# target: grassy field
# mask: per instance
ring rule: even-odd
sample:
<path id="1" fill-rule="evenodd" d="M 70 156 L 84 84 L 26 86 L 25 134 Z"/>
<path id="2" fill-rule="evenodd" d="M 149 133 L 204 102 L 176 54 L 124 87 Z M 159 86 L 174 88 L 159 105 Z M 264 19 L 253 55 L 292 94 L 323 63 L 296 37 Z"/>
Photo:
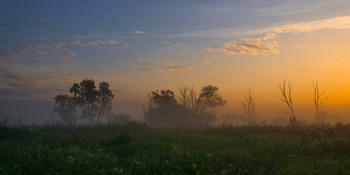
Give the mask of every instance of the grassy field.
<path id="1" fill-rule="evenodd" d="M 0 135 L 0 174 L 134 174 L 279 174 L 350 174 L 350 125 L 325 126 L 305 126 L 296 128 L 288 127 L 267 126 L 247 127 L 226 127 L 198 130 L 171 130 L 151 129 L 141 123 L 132 122 L 124 126 L 109 125 L 95 126 L 63 127 L 59 125 L 47 126 L 2 127 Z"/>

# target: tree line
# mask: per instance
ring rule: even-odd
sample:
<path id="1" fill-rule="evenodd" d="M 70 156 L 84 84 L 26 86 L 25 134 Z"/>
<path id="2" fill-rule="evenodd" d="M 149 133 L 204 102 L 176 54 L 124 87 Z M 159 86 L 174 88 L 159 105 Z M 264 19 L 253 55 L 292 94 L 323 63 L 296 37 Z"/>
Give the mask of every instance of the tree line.
<path id="1" fill-rule="evenodd" d="M 208 127 L 216 121 L 215 110 L 217 107 L 225 105 L 227 103 L 219 93 L 218 87 L 211 85 L 204 86 L 198 91 L 193 87 L 180 87 L 178 96 L 172 90 L 157 90 L 153 91 L 148 94 L 148 103 L 143 105 L 142 113 L 147 124 L 156 127 Z M 85 119 L 91 124 L 100 123 L 103 116 L 119 117 L 126 122 L 128 116 L 124 114 L 116 115 L 111 114 L 112 105 L 111 104 L 114 95 L 110 89 L 109 83 L 101 81 L 97 87 L 93 79 L 85 79 L 78 83 L 74 83 L 69 90 L 72 96 L 66 94 L 54 96 L 55 104 L 54 111 L 60 116 L 63 123 L 69 125 L 73 125 L 77 123 L 78 119 Z M 293 99 L 292 98 L 292 88 L 291 84 L 284 81 L 278 84 L 280 92 L 279 100 L 285 104 L 288 110 L 288 116 L 290 125 L 295 126 L 300 125 L 295 115 Z M 248 94 L 243 96 L 242 107 L 249 125 L 257 125 L 257 113 L 255 107 L 254 98 L 249 88 Z M 325 95 L 325 91 L 321 91 L 317 82 L 313 85 L 314 95 L 313 101 L 315 112 L 315 119 L 318 124 L 320 109 L 329 97 Z"/>

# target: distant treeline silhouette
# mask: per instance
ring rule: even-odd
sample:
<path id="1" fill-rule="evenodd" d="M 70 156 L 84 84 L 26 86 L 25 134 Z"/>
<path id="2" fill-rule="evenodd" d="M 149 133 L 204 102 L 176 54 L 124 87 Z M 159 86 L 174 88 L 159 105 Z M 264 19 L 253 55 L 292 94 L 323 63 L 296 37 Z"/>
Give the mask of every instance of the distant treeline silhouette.
<path id="1" fill-rule="evenodd" d="M 54 98 L 56 105 L 54 111 L 59 114 L 61 118 L 63 123 L 70 125 L 75 124 L 78 119 L 76 115 L 78 106 L 81 114 L 80 118 L 86 119 L 92 124 L 96 119 L 97 124 L 100 120 L 101 116 L 109 115 L 111 110 L 111 101 L 114 97 L 114 96 L 109 88 L 109 84 L 106 82 L 100 82 L 99 89 L 96 89 L 95 81 L 92 79 L 85 79 L 80 82 L 80 84 L 74 83 L 70 89 L 70 93 L 73 93 L 73 97 L 66 95 L 58 95 Z"/>
<path id="2" fill-rule="evenodd" d="M 198 93 L 194 87 L 180 87 L 178 96 L 172 90 L 155 90 L 148 94 L 148 102 L 143 104 L 142 113 L 147 124 L 154 127 L 176 128 L 201 127 L 208 127 L 215 123 L 216 120 L 215 109 L 227 103 L 218 92 L 219 88 L 213 85 L 203 86 Z M 54 97 L 55 105 L 54 111 L 59 114 L 63 123 L 67 125 L 73 125 L 77 123 L 78 119 L 84 119 L 91 124 L 100 123 L 102 117 L 107 117 L 113 123 L 117 123 L 121 124 L 131 120 L 127 114 L 111 114 L 111 102 L 114 97 L 107 82 L 100 82 L 97 90 L 94 79 L 85 79 L 78 83 L 74 83 L 70 89 L 71 96 L 65 94 Z M 292 98 L 292 88 L 291 84 L 284 81 L 278 84 L 281 95 L 278 99 L 284 103 L 288 109 L 287 113 L 290 125 L 294 126 L 298 126 L 299 122 L 295 116 L 294 105 Z M 244 114 L 249 126 L 258 124 L 257 113 L 255 109 L 255 102 L 252 94 L 249 88 L 248 94 L 244 96 L 242 103 Z M 313 84 L 314 92 L 315 122 L 319 123 L 320 108 L 329 97 L 324 95 L 326 91 L 320 91 L 318 83 Z"/>
<path id="3" fill-rule="evenodd" d="M 195 89 L 186 87 L 180 88 L 180 96 L 176 98 L 173 91 L 167 90 L 157 90 L 152 92 L 148 95 L 149 99 L 149 105 L 147 111 L 145 111 L 144 116 L 147 123 L 152 126 L 161 127 L 175 128 L 182 127 L 205 127 L 210 125 L 214 123 L 216 118 L 213 110 L 218 106 L 223 106 L 226 102 L 218 93 L 218 88 L 212 85 L 208 85 L 203 87 L 197 96 Z"/>

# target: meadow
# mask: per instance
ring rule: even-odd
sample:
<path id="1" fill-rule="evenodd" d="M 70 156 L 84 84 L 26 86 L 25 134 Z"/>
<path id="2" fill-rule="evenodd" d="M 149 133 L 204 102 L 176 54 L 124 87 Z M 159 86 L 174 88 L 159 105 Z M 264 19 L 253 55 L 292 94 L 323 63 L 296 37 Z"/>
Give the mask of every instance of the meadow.
<path id="1" fill-rule="evenodd" d="M 151 174 L 275 174 L 350 174 L 350 125 L 337 124 L 333 126 L 325 125 L 315 125 L 292 127 L 270 126 L 235 126 L 198 129 L 153 129 L 140 122 L 130 122 L 125 125 L 110 125 L 76 126 L 72 127 L 60 125 L 28 126 L 1 126 L 0 139 L 0 174 L 8 175 L 19 174 Z"/>

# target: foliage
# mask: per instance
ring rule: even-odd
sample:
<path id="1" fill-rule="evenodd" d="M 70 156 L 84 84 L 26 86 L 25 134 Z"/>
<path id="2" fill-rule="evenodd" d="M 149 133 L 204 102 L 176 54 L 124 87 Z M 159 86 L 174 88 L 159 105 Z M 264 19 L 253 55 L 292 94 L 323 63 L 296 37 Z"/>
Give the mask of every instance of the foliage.
<path id="1" fill-rule="evenodd" d="M 62 126 L 22 127 L 9 127 L 8 137 L 0 142 L 0 174 L 136 174 L 262 174 L 329 174 L 350 174 L 350 126 L 341 124 L 334 126 L 299 126 L 301 127 L 255 126 L 228 127 L 189 131 L 177 130 L 164 130 L 152 129 L 139 122 L 132 122 L 119 127 L 108 125 L 103 125 L 71 127 Z"/>
<path id="2" fill-rule="evenodd" d="M 154 108 L 154 107 L 150 108 L 144 113 L 144 117 L 147 123 L 151 126 L 162 127 L 171 128 L 184 127 L 188 127 L 194 124 L 196 120 L 195 119 L 195 114 L 191 111 L 178 104 L 174 103 L 176 104 L 166 104 L 161 105 L 158 107 Z"/>
<path id="3" fill-rule="evenodd" d="M 97 122 L 99 122 L 101 117 L 105 115 L 109 115 L 111 108 L 111 102 L 114 96 L 109 88 L 109 84 L 106 82 L 100 82 L 98 91 L 96 88 L 95 81 L 92 79 L 85 79 L 80 82 L 80 84 L 74 83 L 72 87 L 71 86 L 70 91 L 75 96 L 71 97 L 67 95 L 57 95 L 55 98 L 56 104 L 58 105 L 55 110 L 61 117 L 64 121 L 74 121 L 75 117 L 76 105 L 78 105 L 82 111 L 81 118 L 87 118 L 90 123 L 94 123 L 94 118 L 97 118 Z M 73 122 L 67 122 L 71 124 Z"/>
<path id="4" fill-rule="evenodd" d="M 175 96 L 173 91 L 167 90 L 155 90 L 157 91 L 152 91 L 150 95 L 149 93 L 149 98 L 152 106 L 155 107 L 160 107 L 166 105 L 171 105 L 176 104 L 176 101 Z"/>
<path id="5" fill-rule="evenodd" d="M 76 112 L 76 103 L 74 98 L 67 95 L 58 95 L 54 98 L 56 106 L 54 108 L 54 112 L 58 113 L 60 116 L 62 121 L 66 124 L 71 125 L 75 124 L 77 119 L 75 114 Z"/>
<path id="6" fill-rule="evenodd" d="M 215 86 L 211 85 L 206 86 L 202 87 L 201 92 L 197 101 L 198 101 L 197 113 L 200 114 L 201 114 L 209 109 L 213 109 L 217 107 L 218 106 L 223 106 L 226 102 L 221 96 L 218 92 L 219 89 Z"/>
<path id="7" fill-rule="evenodd" d="M 109 88 L 109 84 L 106 82 L 101 82 L 99 85 L 99 94 L 98 92 L 99 101 L 100 105 L 98 113 L 98 122 L 102 115 L 108 115 L 110 112 L 112 107 L 111 106 L 111 102 L 114 97 L 114 96 Z"/>
<path id="8" fill-rule="evenodd" d="M 194 90 L 195 89 L 180 88 L 180 95 L 177 99 L 179 99 L 180 103 L 177 102 L 175 95 L 173 91 L 169 90 L 157 90 L 152 92 L 148 95 L 150 102 L 149 108 L 145 111 L 144 116 L 147 123 L 152 126 L 173 128 L 190 127 L 206 127 L 215 122 L 215 114 L 209 109 L 214 109 L 218 106 L 223 106 L 226 102 L 218 93 L 218 87 L 210 85 L 202 88 L 201 93 L 197 97 Z"/>
<path id="9" fill-rule="evenodd" d="M 192 111 L 198 115 L 200 115 L 204 113 L 208 113 L 209 109 L 214 109 L 218 106 L 223 106 L 226 102 L 221 96 L 218 92 L 218 88 L 217 87 L 212 85 L 210 85 L 202 87 L 200 94 L 197 97 L 197 93 L 194 87 L 190 88 L 186 87 L 179 88 L 180 94 L 178 97 L 180 104 L 187 108 L 187 109 Z"/>

